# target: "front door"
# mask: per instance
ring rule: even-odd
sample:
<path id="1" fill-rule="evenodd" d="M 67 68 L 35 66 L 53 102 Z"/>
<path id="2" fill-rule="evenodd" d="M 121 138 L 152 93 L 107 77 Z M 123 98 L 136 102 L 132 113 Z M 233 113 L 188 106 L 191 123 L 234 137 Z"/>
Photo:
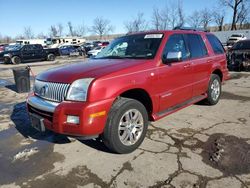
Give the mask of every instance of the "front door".
<path id="1" fill-rule="evenodd" d="M 184 38 L 182 34 L 172 34 L 168 39 L 163 52 L 162 56 L 168 57 L 172 53 L 177 53 L 181 54 L 181 59 L 168 63 L 162 63 L 158 71 L 159 75 L 159 80 L 160 96 L 160 107 L 159 111 L 162 112 L 166 110 L 171 107 L 173 107 L 186 101 L 192 98 L 192 81 L 193 83 L 192 65 L 189 59 L 189 53 Z"/>

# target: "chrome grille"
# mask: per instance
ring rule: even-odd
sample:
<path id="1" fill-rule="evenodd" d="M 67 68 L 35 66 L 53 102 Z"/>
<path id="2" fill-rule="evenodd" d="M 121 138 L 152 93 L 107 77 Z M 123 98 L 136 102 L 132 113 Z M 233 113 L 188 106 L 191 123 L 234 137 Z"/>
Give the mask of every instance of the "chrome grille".
<path id="1" fill-rule="evenodd" d="M 34 85 L 34 89 L 35 95 L 36 95 L 42 98 L 52 101 L 58 102 L 62 102 L 66 96 L 67 94 L 67 92 L 70 86 L 70 84 L 61 83 L 51 82 L 47 82 L 36 80 Z"/>

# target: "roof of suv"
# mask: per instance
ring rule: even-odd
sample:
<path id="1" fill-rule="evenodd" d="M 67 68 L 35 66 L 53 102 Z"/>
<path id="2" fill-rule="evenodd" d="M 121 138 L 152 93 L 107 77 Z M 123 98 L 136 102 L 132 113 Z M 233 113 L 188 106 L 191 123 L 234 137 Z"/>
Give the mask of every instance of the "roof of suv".
<path id="1" fill-rule="evenodd" d="M 136 32 L 127 33 L 127 35 L 145 34 L 156 34 L 154 33 L 158 34 L 157 33 L 161 34 L 172 33 L 190 33 L 188 32 L 193 33 L 210 33 L 204 30 L 194 29 L 176 29 L 174 30 L 152 30 L 148 31 Z"/>

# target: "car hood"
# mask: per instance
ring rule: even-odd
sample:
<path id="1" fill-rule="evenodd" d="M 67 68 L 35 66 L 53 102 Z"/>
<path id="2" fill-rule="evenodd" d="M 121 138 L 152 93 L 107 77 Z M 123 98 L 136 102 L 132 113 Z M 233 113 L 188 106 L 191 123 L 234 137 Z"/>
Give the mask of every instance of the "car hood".
<path id="1" fill-rule="evenodd" d="M 148 62 L 148 60 L 142 60 L 120 59 L 100 59 L 98 60 L 90 60 L 86 62 L 81 62 L 74 64 L 72 64 L 51 69 L 44 72 L 40 74 L 36 77 L 38 80 L 52 82 L 67 83 L 71 83 L 76 80 L 78 79 L 87 78 L 96 78 L 103 77 L 118 71 L 125 71 L 131 67 L 140 65 L 143 66 L 143 64 Z"/>
<path id="2" fill-rule="evenodd" d="M 1 52 L 0 53 L 0 57 L 2 57 L 6 54 L 10 53 L 11 52 L 15 52 L 13 51 L 3 51 Z"/>

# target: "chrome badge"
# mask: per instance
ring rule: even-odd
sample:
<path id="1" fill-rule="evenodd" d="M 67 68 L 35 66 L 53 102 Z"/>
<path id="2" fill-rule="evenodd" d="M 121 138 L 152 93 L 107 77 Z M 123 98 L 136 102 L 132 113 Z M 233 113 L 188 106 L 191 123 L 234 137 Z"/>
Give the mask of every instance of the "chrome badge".
<path id="1" fill-rule="evenodd" d="M 44 95 L 45 97 L 48 91 L 48 86 L 46 83 L 40 90 L 40 95 L 44 97 Z"/>

